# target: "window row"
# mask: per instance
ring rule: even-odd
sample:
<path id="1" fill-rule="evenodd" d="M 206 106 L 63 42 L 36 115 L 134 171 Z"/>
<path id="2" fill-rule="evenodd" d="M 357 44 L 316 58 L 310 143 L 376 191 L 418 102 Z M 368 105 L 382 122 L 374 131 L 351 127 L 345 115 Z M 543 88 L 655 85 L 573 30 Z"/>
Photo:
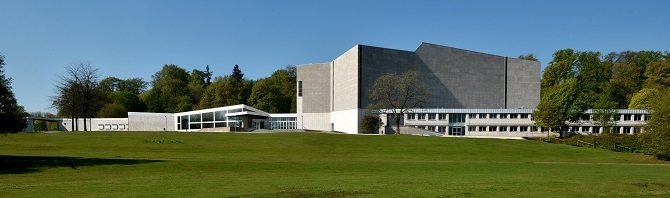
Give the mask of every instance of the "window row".
<path id="1" fill-rule="evenodd" d="M 128 124 L 98 124 L 98 130 L 124 130 L 128 129 Z"/>
<path id="2" fill-rule="evenodd" d="M 530 132 L 528 131 L 534 132 L 538 131 L 537 127 L 535 126 L 469 126 L 467 131 L 474 132 Z"/>
<path id="3" fill-rule="evenodd" d="M 499 113 L 501 114 L 495 113 L 480 113 L 478 114 L 468 114 L 468 118 L 473 119 L 508 119 L 506 118 L 513 119 L 526 119 L 531 118 L 531 120 L 534 119 L 531 114 L 524 114 L 526 113 L 518 114 L 509 114 Z"/>

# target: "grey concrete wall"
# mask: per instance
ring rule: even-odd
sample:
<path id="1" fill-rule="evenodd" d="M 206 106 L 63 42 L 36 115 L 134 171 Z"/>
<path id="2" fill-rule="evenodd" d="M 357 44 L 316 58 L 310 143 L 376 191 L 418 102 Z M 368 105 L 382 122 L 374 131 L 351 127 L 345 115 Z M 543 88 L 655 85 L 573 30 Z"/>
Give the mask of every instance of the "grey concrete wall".
<path id="1" fill-rule="evenodd" d="M 122 129 L 120 125 L 127 125 L 130 119 L 127 118 L 86 118 L 86 126 L 88 131 L 107 131 L 105 130 L 127 131 L 129 128 Z M 72 131 L 72 119 L 63 118 L 62 122 L 59 122 L 60 126 L 59 125 L 60 130 L 67 131 Z M 75 124 L 79 123 L 78 124 L 78 131 L 84 131 L 84 120 L 80 118 Z M 104 126 L 110 127 L 114 126 L 115 124 L 117 128 L 108 129 Z M 103 129 L 99 129 L 99 124 L 103 124 Z"/>
<path id="2" fill-rule="evenodd" d="M 324 63 L 318 64 L 301 65 L 296 67 L 297 71 L 297 81 L 302 81 L 303 90 L 302 93 L 302 97 L 298 96 L 297 105 L 297 111 L 300 113 L 323 113 L 330 112 L 331 94 L 330 84 L 331 82 L 331 63 Z"/>
<path id="3" fill-rule="evenodd" d="M 352 48 L 333 61 L 333 83 L 332 87 L 333 91 L 332 95 L 333 97 L 333 106 L 332 111 L 339 111 L 359 108 L 359 56 L 359 45 L 357 45 Z"/>
<path id="4" fill-rule="evenodd" d="M 507 108 L 522 108 L 535 109 L 540 100 L 540 73 L 541 67 L 540 62 L 536 61 L 523 60 L 512 58 L 508 58 L 507 85 Z"/>
<path id="5" fill-rule="evenodd" d="M 361 92 L 364 96 L 361 101 L 363 109 L 372 102 L 367 95 L 377 78 L 388 73 L 403 73 L 413 69 L 419 73 L 419 77 L 428 87 L 431 93 L 431 98 L 423 107 L 428 108 L 500 108 L 505 106 L 505 72 L 504 57 L 431 44 L 424 43 L 414 52 L 366 46 L 361 47 Z"/>
<path id="6" fill-rule="evenodd" d="M 129 131 L 176 131 L 175 126 L 176 126 L 176 122 L 174 114 L 164 113 L 145 113 L 129 112 L 128 117 Z"/>

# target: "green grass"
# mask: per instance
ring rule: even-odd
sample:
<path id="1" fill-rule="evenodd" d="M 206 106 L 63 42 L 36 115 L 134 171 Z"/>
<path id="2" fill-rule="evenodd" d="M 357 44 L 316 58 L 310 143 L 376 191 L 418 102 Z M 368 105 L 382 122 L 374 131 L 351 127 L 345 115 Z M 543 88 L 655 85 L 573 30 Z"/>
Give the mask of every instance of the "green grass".
<path id="1" fill-rule="evenodd" d="M 400 135 L 370 136 L 306 133 L 283 133 L 261 134 L 227 133 L 105 132 L 69 132 L 51 134 L 31 133 L 0 136 L 0 197 L 183 197 L 187 196 L 208 197 L 512 197 L 670 197 L 670 163 L 659 161 L 650 156 L 545 143 L 537 141 L 425 137 Z"/>

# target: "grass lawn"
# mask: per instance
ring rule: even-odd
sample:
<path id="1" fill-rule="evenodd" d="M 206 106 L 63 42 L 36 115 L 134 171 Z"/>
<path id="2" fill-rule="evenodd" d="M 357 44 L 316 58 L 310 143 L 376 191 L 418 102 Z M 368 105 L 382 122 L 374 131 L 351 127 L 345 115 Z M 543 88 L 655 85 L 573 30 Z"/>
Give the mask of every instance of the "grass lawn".
<path id="1" fill-rule="evenodd" d="M 52 134 L 31 133 L 0 135 L 0 197 L 183 197 L 187 196 L 210 197 L 528 197 L 670 197 L 670 163 L 656 160 L 652 156 L 614 152 L 603 150 L 545 143 L 536 141 L 426 137 L 402 135 L 375 136 L 310 133 L 271 133 L 265 134 L 219 133 L 133 132 L 65 132 Z"/>

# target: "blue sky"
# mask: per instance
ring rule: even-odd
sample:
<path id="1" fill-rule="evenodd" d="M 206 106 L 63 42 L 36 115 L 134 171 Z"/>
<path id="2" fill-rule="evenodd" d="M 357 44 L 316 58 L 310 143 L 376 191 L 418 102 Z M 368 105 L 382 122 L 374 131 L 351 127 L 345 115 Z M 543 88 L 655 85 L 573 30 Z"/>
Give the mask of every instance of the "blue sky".
<path id="1" fill-rule="evenodd" d="M 123 79 L 137 77 L 147 80 L 165 64 L 176 64 L 188 70 L 205 68 L 209 64 L 215 76 L 230 74 L 234 65 L 238 63 L 247 78 L 254 79 L 268 76 L 274 71 L 289 65 L 328 62 L 355 45 L 360 44 L 413 51 L 423 42 L 512 57 L 533 52 L 545 68 L 554 51 L 569 48 L 583 51 L 590 50 L 604 53 L 627 50 L 670 50 L 670 16 L 667 12 L 670 1 L 441 1 L 294 1 L 284 0 L 280 1 L 122 0 L 109 1 L 97 0 L 2 0 L 0 8 L 0 53 L 6 56 L 5 74 L 13 78 L 13 89 L 19 103 L 29 111 L 56 111 L 50 108 L 49 96 L 54 95 L 54 85 L 65 66 L 81 61 L 89 61 L 99 69 L 102 77 L 112 76 Z"/>

